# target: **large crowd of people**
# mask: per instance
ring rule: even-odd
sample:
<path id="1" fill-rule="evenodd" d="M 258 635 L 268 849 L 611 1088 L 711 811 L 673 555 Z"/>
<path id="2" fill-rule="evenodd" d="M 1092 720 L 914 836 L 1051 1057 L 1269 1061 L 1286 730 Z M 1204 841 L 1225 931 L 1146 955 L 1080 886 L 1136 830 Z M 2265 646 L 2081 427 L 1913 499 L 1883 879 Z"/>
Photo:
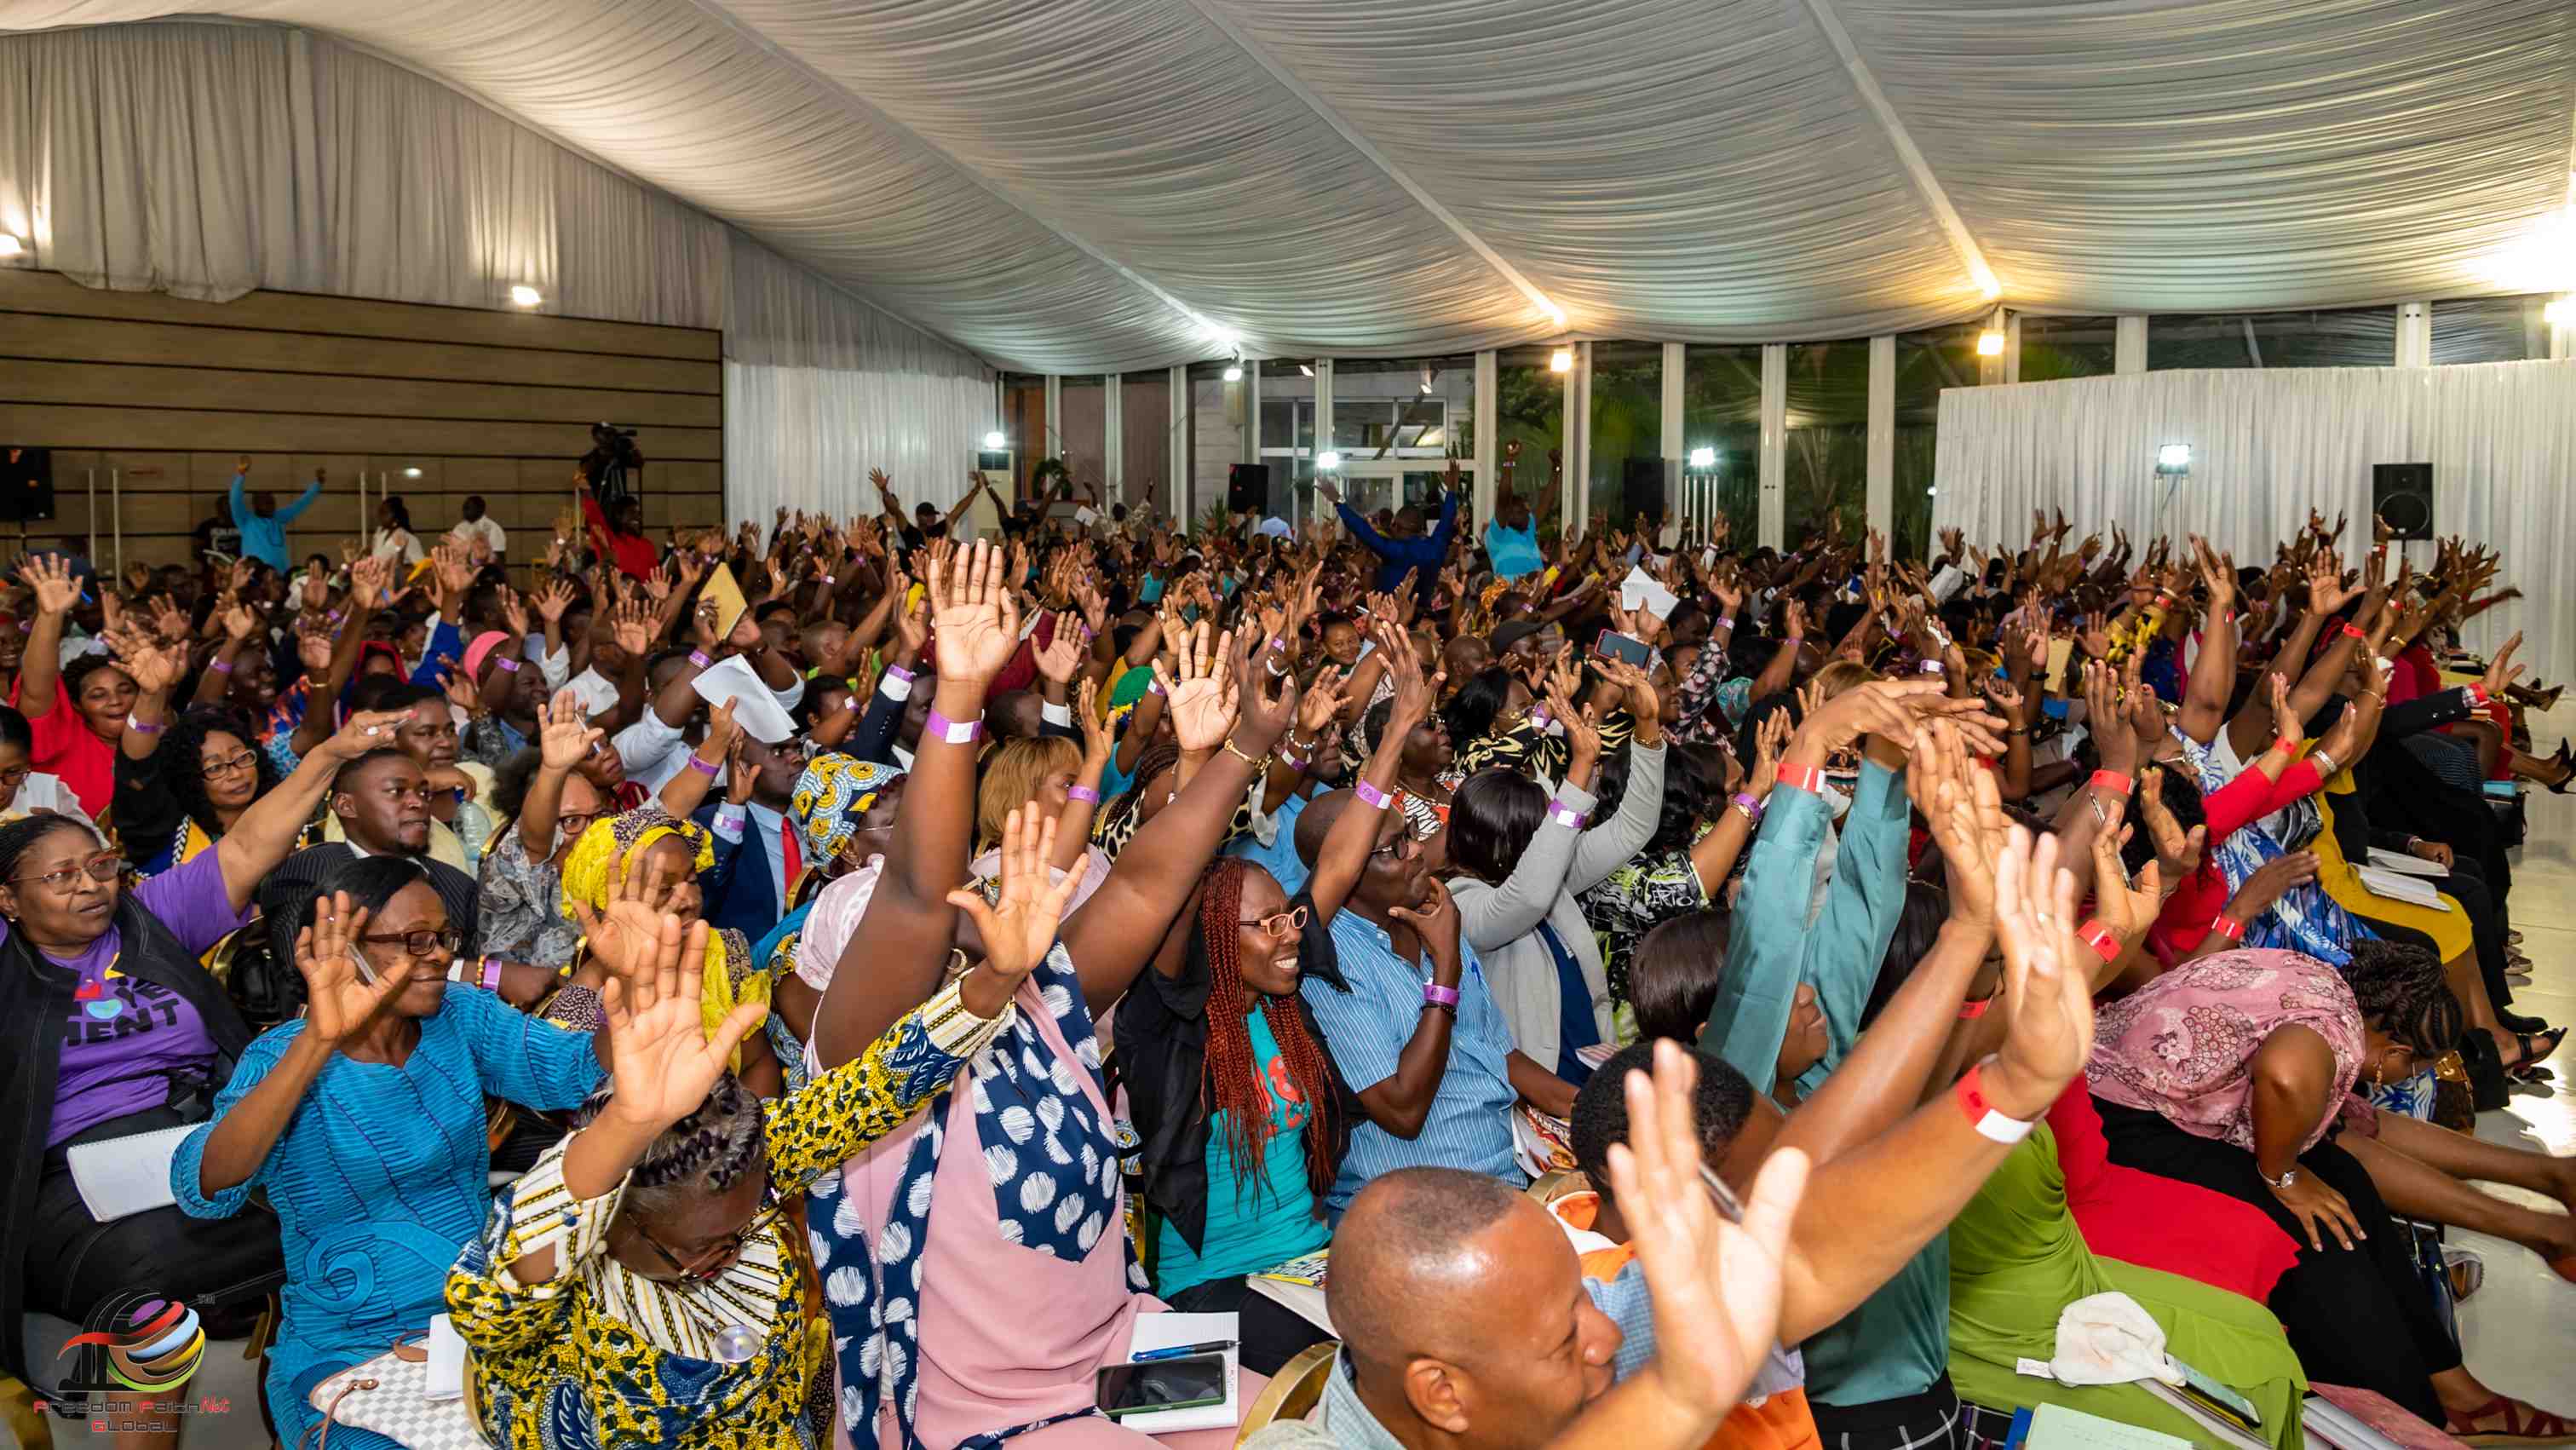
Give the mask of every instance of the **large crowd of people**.
<path id="1" fill-rule="evenodd" d="M 397 1445 L 352 1372 L 452 1328 L 466 1363 L 452 1414 L 506 1447 L 1222 1447 L 1236 1426 L 1150 1434 L 1102 1411 L 1101 1381 L 1163 1311 L 1236 1315 L 1239 1405 L 1292 1366 L 1320 1377 L 1312 1408 L 1261 1427 L 1258 1446 L 1916 1450 L 2005 1442 L 2016 1410 L 2055 1404 L 2211 1443 L 2164 1358 L 2248 1413 L 2239 1438 L 2299 1450 L 2305 1396 L 2326 1385 L 2477 1443 L 2560 1443 L 2576 1425 L 2482 1383 L 2460 1350 L 2443 1226 L 2500 1235 L 2576 1280 L 2576 1219 L 2473 1187 L 2496 1182 L 2576 1206 L 2576 1165 L 2462 1131 L 2546 1066 L 2563 1030 L 2514 1010 L 2517 791 L 2567 789 L 2571 758 L 2526 731 L 2557 693 L 2460 647 L 2504 563 L 2473 541 L 2409 548 L 2316 516 L 2244 566 L 2200 539 L 1945 536 L 1922 562 L 1828 524 L 1787 552 L 1643 517 L 1543 535 L 1518 497 L 1477 521 L 1454 465 L 1435 496 L 1366 514 L 1326 490 L 1308 526 L 1242 515 L 1205 528 L 1000 499 L 992 536 L 873 475 L 879 512 L 648 533 L 632 496 L 584 497 L 529 560 L 481 506 L 426 543 L 388 497 L 367 540 L 295 561 L 286 528 L 326 481 L 282 507 L 243 460 L 216 537 L 242 557 L 104 576 L 69 548 L 25 556 L 0 588 L 0 985 L 14 1103 L 0 1147 L 0 1368 L 37 1384 L 32 1316 L 115 1330 L 132 1304 L 175 1302 L 264 1350 L 263 1411 L 280 1444 Z M 169 1154 L 169 1205 L 101 1215 L 70 1167 L 77 1149 L 132 1138 Z M 95 1391 L 82 1411 L 138 1446 L 183 1440 L 187 1387 Z"/>

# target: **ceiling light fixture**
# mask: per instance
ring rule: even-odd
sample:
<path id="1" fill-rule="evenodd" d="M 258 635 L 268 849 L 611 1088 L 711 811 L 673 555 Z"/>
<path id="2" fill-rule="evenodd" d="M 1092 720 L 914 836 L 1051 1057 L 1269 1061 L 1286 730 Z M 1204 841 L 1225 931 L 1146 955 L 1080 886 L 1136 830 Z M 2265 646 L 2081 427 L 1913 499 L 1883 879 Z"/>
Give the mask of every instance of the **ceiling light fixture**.
<path id="1" fill-rule="evenodd" d="M 1705 469 L 1713 467 L 1716 462 L 1716 450 L 1708 445 L 1691 449 L 1688 455 L 1689 466 L 1695 469 Z"/>
<path id="2" fill-rule="evenodd" d="M 1239 361 L 1230 364 L 1225 368 L 1222 374 L 1223 381 L 1231 383 L 1241 381 L 1244 375 L 1243 368 Z"/>
<path id="3" fill-rule="evenodd" d="M 2006 339 L 2004 332 L 1990 328 L 1980 332 L 1976 340 L 1976 351 L 1980 357 L 1998 357 L 2003 353 Z"/>
<path id="4" fill-rule="evenodd" d="M 1005 446 L 1006 440 L 1005 435 L 999 430 L 990 430 L 983 435 L 983 447 L 987 450 L 996 451 L 1000 450 Z"/>
<path id="5" fill-rule="evenodd" d="M 1549 361 L 1550 371 L 1561 374 L 1569 373 L 1574 365 L 1574 352 L 1571 348 L 1559 347 L 1551 353 Z"/>
<path id="6" fill-rule="evenodd" d="M 524 284 L 515 284 L 509 288 L 509 300 L 516 306 L 523 308 L 532 308 L 538 306 L 543 300 L 542 294 L 534 287 Z"/>

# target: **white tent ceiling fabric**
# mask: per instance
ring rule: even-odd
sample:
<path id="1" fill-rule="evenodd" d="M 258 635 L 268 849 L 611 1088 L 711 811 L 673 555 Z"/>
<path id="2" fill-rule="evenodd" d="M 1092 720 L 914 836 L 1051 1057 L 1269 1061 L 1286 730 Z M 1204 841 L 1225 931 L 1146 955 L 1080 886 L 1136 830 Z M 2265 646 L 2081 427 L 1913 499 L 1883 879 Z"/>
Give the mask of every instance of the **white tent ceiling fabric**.
<path id="1" fill-rule="evenodd" d="M 2554 0 L 2097 0 L 2075 7 L 1981 0 L 1427 0 L 1396 7 L 1337 0 L 547 0 L 233 0 L 232 15 L 325 30 L 443 78 L 546 133 L 733 224 L 892 312 L 1002 365 L 1069 373 L 1154 367 L 1222 353 L 1210 324 L 1273 356 L 1442 354 L 1569 335 L 1716 342 L 1854 337 L 1959 320 L 2001 301 L 2035 311 L 2255 310 L 2530 290 L 2490 265 L 2567 201 L 2576 8 Z M 184 10 L 162 0 L 17 0 L 0 26 L 31 28 L 153 19 Z"/>
<path id="2" fill-rule="evenodd" d="M 2343 540 L 2347 556 L 2368 547 L 2374 463 L 2427 461 L 2434 467 L 2436 530 L 2505 547 L 2511 584 L 2524 593 L 2471 623 L 2468 638 L 2486 648 L 2523 629 L 2532 677 L 2557 681 L 2576 673 L 2576 633 L 2564 628 L 2576 592 L 2576 494 L 2565 483 L 2576 467 L 2576 361 L 2528 361 L 2434 367 L 2189 370 L 1947 390 L 1940 396 L 1932 522 L 1979 540 L 2024 538 L 2033 509 L 2062 507 L 2080 534 L 2120 525 L 2135 537 L 2202 535 L 2249 566 L 2269 566 L 2276 542 L 2296 534 L 2311 508 L 2352 521 Z M 2190 473 L 2176 480 L 2154 474 L 2157 449 L 2170 441 L 2192 446 Z M 2431 564 L 2431 545 L 2410 545 L 2419 568 Z"/>

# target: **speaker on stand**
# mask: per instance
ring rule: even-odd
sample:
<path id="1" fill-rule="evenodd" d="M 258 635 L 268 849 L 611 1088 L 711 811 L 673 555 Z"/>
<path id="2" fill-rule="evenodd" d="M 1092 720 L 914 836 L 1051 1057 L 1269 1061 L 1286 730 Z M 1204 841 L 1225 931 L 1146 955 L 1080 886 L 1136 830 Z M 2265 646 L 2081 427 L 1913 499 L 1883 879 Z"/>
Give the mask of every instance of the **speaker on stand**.
<path id="1" fill-rule="evenodd" d="M 2374 516 L 2390 530 L 2391 539 L 2399 542 L 2426 541 L 2434 539 L 2433 470 L 2431 463 L 2386 463 L 2373 465 L 2372 504 Z"/>
<path id="2" fill-rule="evenodd" d="M 1269 508 L 1270 465 L 1261 463 L 1237 463 L 1230 465 L 1227 480 L 1226 508 L 1233 513 L 1262 513 Z"/>
<path id="3" fill-rule="evenodd" d="M 0 521 L 49 521 L 55 518 L 56 507 L 53 471 L 49 448 L 9 446 L 0 449 Z"/>

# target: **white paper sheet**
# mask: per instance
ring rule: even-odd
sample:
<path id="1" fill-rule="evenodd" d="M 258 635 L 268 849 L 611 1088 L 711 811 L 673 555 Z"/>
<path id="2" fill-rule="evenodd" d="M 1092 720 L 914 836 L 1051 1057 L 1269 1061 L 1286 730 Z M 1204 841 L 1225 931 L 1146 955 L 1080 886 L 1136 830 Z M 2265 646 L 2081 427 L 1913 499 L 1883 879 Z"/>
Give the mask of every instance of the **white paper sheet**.
<path id="1" fill-rule="evenodd" d="M 182 1141 L 194 1130 L 192 1126 L 181 1126 L 75 1146 L 65 1155 L 79 1194 L 95 1220 L 103 1223 L 176 1203 L 170 1182 L 172 1161 Z"/>
<path id="2" fill-rule="evenodd" d="M 772 745 L 785 741 L 792 732 L 792 722 L 771 689 L 739 654 L 720 661 L 693 680 L 693 689 L 712 706 L 732 701 L 735 721 L 754 739 Z"/>
<path id="3" fill-rule="evenodd" d="M 424 1396 L 431 1401 L 454 1400 L 462 1397 L 465 1346 L 449 1315 L 442 1312 L 431 1319 L 425 1347 L 426 1351 Z"/>

